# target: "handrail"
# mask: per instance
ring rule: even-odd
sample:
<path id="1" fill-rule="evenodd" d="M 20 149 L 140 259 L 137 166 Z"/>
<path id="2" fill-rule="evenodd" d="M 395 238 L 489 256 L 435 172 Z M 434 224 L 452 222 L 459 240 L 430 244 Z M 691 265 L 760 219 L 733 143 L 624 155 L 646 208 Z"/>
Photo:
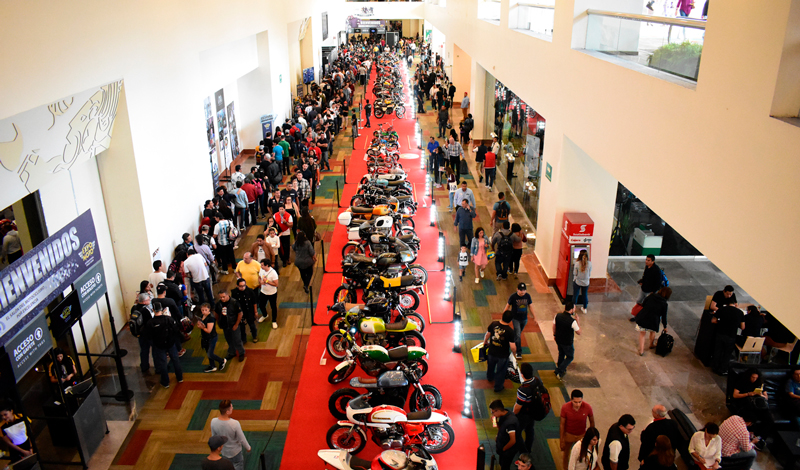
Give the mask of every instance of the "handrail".
<path id="1" fill-rule="evenodd" d="M 683 18 L 673 18 L 626 13 L 605 11 L 600 10 L 588 9 L 586 14 L 624 19 L 636 21 L 686 27 L 697 29 L 705 30 L 705 26 L 706 22 L 702 20 Z"/>
<path id="2" fill-rule="evenodd" d="M 518 2 L 518 3 L 510 7 L 510 9 L 512 9 L 518 7 L 524 6 L 543 9 L 549 9 L 553 10 L 555 9 L 555 5 L 548 5 L 540 4 L 525 2 Z"/>

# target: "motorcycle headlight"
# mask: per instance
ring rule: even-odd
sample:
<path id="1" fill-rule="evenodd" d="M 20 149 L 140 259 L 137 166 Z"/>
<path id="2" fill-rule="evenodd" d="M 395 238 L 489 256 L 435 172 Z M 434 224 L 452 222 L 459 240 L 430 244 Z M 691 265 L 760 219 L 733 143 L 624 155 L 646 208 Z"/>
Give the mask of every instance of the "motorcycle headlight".
<path id="1" fill-rule="evenodd" d="M 356 333 L 357 331 L 355 327 L 352 327 L 350 330 L 350 334 L 352 335 Z"/>

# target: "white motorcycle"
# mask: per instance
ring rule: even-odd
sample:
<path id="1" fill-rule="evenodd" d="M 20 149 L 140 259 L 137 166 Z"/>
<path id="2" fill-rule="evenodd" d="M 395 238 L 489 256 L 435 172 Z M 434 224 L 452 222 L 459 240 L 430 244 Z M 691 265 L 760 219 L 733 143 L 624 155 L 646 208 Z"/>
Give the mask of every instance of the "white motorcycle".
<path id="1" fill-rule="evenodd" d="M 329 449 L 318 451 L 318 455 L 327 465 L 340 470 L 369 470 L 375 468 L 389 468 L 393 470 L 439 470 L 435 460 L 428 452 L 421 448 L 410 448 L 406 453 L 396 450 L 390 450 L 384 451 L 369 461 L 359 458 L 344 450 Z"/>

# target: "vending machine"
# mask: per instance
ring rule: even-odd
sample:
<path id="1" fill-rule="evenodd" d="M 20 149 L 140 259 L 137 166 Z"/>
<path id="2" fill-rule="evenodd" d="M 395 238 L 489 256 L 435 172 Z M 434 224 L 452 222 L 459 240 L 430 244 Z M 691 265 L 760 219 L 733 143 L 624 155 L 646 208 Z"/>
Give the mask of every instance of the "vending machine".
<path id="1" fill-rule="evenodd" d="M 571 213 L 563 214 L 561 238 L 557 271 L 556 288 L 560 296 L 565 299 L 573 297 L 573 269 L 581 250 L 587 250 L 591 261 L 591 246 L 594 224 L 592 219 L 585 213 Z"/>

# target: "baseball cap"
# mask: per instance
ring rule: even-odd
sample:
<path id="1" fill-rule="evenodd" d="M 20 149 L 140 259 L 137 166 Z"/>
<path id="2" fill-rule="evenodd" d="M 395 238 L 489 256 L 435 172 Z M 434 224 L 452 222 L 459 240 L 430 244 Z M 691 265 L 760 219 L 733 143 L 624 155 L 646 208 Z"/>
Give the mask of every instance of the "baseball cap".
<path id="1" fill-rule="evenodd" d="M 225 436 L 213 436 L 208 439 L 208 444 L 211 450 L 215 450 L 219 448 L 225 444 L 228 440 L 229 439 Z"/>
<path id="2" fill-rule="evenodd" d="M 522 282 L 518 284 L 517 289 L 518 290 L 526 290 L 526 284 L 523 282 Z"/>

